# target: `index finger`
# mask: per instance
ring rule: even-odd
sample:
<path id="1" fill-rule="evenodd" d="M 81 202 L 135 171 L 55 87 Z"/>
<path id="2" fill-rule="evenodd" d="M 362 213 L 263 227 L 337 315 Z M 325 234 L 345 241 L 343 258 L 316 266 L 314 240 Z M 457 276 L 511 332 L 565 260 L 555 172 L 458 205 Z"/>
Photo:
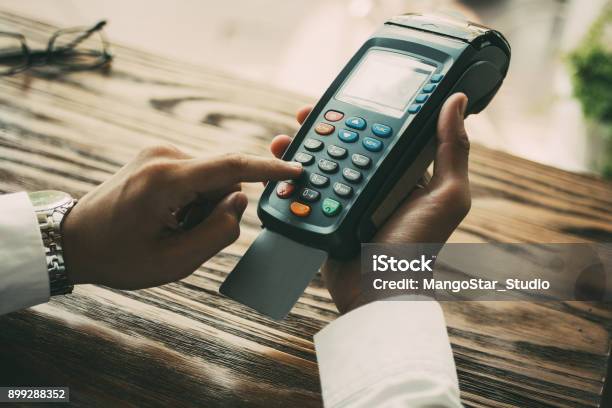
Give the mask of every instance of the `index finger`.
<path id="1" fill-rule="evenodd" d="M 191 188 L 199 192 L 214 190 L 238 183 L 245 182 L 259 182 L 271 180 L 280 180 L 293 179 L 299 177 L 303 171 L 301 163 L 289 162 L 278 159 L 272 159 L 240 154 L 231 154 L 211 159 L 196 159 L 188 160 L 183 168 L 183 176 Z"/>

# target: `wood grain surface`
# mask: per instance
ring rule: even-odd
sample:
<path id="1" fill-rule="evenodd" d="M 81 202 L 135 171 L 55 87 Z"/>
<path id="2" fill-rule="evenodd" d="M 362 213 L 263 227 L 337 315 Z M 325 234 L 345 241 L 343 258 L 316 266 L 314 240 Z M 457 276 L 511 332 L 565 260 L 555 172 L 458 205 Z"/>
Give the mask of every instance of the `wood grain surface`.
<path id="1" fill-rule="evenodd" d="M 77 287 L 73 295 L 54 299 L 48 304 L 0 317 L 0 385 L 44 385 L 69 386 L 73 406 L 319 407 L 322 403 L 312 336 L 338 314 L 319 278 L 314 280 L 287 319 L 276 323 L 218 295 L 217 288 L 260 229 L 255 210 L 261 185 L 245 186 L 251 203 L 242 223 L 241 239 L 185 280 L 154 289 L 126 292 L 90 285 Z M 294 111 L 311 100 L 265 85 L 255 84 L 200 67 L 113 45 L 114 63 L 109 72 L 90 72 L 56 76 L 45 70 L 0 79 L 0 192 L 54 188 L 80 196 L 104 180 L 145 146 L 169 142 L 196 156 L 237 150 L 267 156 L 267 144 L 276 133 L 295 133 Z M 600 405 L 610 350 L 612 305 L 577 302 L 451 302 L 443 304 L 458 370 L 463 402 L 467 407 L 595 407 Z M 612 241 L 612 185 L 592 177 L 568 173 L 474 145 L 471 156 L 471 177 L 474 200 L 472 211 L 453 236 L 453 242 L 569 242 Z M 43 45 L 55 27 L 0 11 L 0 30 L 22 32 L 32 47 Z"/>

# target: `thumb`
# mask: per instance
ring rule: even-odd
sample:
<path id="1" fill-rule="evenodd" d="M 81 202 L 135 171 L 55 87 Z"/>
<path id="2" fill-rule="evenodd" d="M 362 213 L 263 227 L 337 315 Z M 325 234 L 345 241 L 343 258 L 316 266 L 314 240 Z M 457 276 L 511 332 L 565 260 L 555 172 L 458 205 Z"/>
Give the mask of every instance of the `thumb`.
<path id="1" fill-rule="evenodd" d="M 239 223 L 248 203 L 246 195 L 241 192 L 234 192 L 221 200 L 215 207 L 209 216 L 194 228 L 174 237 L 175 241 L 173 246 L 180 262 L 188 262 L 190 269 L 189 274 L 204 262 L 235 241 L 239 237 L 240 231 Z"/>
<path id="2" fill-rule="evenodd" d="M 438 145 L 434 165 L 434 171 L 430 187 L 435 188 L 450 181 L 468 182 L 468 170 L 469 140 L 464 125 L 464 118 L 468 100 L 464 93 L 457 93 L 448 98 L 441 110 L 438 121 L 437 130 Z"/>

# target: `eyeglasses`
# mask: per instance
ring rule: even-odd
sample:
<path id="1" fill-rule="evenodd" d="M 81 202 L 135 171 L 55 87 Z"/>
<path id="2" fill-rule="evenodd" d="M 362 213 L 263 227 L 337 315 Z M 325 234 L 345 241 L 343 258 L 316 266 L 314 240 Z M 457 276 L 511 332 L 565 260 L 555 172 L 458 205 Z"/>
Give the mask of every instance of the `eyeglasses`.
<path id="1" fill-rule="evenodd" d="M 34 66 L 51 65 L 62 71 L 74 71 L 91 70 L 104 66 L 112 60 L 112 56 L 108 51 L 108 44 L 102 32 L 102 28 L 106 25 L 106 21 L 101 21 L 90 28 L 70 28 L 57 31 L 49 40 L 46 49 L 34 50 L 29 48 L 23 35 L 18 33 L 0 32 L 0 75 L 12 75 L 30 68 Z"/>

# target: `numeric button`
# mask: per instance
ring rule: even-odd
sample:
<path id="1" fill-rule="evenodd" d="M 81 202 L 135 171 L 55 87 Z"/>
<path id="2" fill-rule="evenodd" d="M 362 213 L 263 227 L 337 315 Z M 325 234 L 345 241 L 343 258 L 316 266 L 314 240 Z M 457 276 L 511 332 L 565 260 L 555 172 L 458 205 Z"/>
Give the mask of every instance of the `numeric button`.
<path id="1" fill-rule="evenodd" d="M 325 159 L 320 159 L 318 162 L 318 166 L 321 171 L 328 173 L 333 173 L 337 171 L 338 167 L 338 163 Z"/>
<path id="2" fill-rule="evenodd" d="M 355 183 L 360 181 L 362 176 L 360 172 L 356 170 L 349 168 L 344 168 L 342 172 L 343 177 L 347 180 L 351 182 Z"/>
<path id="3" fill-rule="evenodd" d="M 323 147 L 323 142 L 319 140 L 310 138 L 305 140 L 304 145 L 305 148 L 310 151 L 318 151 L 322 149 Z"/>
<path id="4" fill-rule="evenodd" d="M 342 183 L 336 182 L 333 187 L 334 192 L 339 196 L 344 198 L 349 197 L 351 196 L 353 191 L 352 187 L 349 186 Z"/>
<path id="5" fill-rule="evenodd" d="M 312 155 L 302 152 L 298 152 L 294 157 L 295 161 L 303 164 L 304 165 L 310 165 L 314 161 L 314 157 Z"/>
<path id="6" fill-rule="evenodd" d="M 325 176 L 316 173 L 312 173 L 310 176 L 310 182 L 313 186 L 318 187 L 325 187 L 329 182 L 329 178 Z"/>
<path id="7" fill-rule="evenodd" d="M 351 160 L 354 165 L 360 168 L 367 168 L 370 166 L 371 160 L 369 157 L 359 154 L 356 153 L 351 156 Z"/>
<path id="8" fill-rule="evenodd" d="M 330 157 L 337 159 L 343 159 L 347 154 L 347 150 L 344 148 L 338 146 L 332 145 L 328 147 L 327 152 L 328 153 Z"/>
<path id="9" fill-rule="evenodd" d="M 318 200 L 320 196 L 319 192 L 315 190 L 307 188 L 305 188 L 301 191 L 300 195 L 301 199 L 305 201 L 313 202 Z"/>

